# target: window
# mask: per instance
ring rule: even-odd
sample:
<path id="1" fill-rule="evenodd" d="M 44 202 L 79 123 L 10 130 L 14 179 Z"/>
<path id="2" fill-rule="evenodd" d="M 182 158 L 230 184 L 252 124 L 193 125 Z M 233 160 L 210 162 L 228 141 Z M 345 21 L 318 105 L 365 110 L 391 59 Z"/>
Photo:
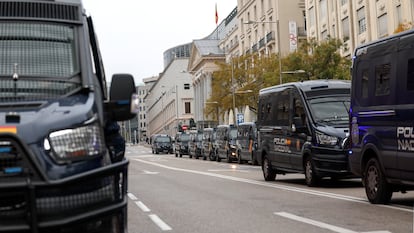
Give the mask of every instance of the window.
<path id="1" fill-rule="evenodd" d="M 368 77 L 369 73 L 368 70 L 364 70 L 362 73 L 361 88 L 361 94 L 362 98 L 367 98 L 368 96 L 368 86 L 369 88 L 368 84 L 369 76 Z"/>
<path id="2" fill-rule="evenodd" d="M 397 5 L 399 6 L 396 6 L 396 16 L 397 26 L 403 23 L 402 14 L 402 12 L 401 5 Z"/>
<path id="3" fill-rule="evenodd" d="M 277 101 L 277 108 L 276 113 L 277 117 L 276 117 L 278 126 L 279 125 L 288 125 L 289 123 L 289 113 L 290 109 L 289 105 L 290 101 L 290 90 L 286 90 L 280 93 L 279 93 Z"/>
<path id="4" fill-rule="evenodd" d="M 365 7 L 360 8 L 357 12 L 358 22 L 358 30 L 359 34 L 361 34 L 366 31 L 367 27 L 366 26 Z"/>
<path id="5" fill-rule="evenodd" d="M 375 96 L 382 96 L 389 95 L 390 93 L 390 75 L 391 65 L 389 64 L 382 64 L 384 65 L 380 65 L 376 66 L 375 71 L 376 78 L 375 79 Z"/>
<path id="6" fill-rule="evenodd" d="M 384 14 L 379 17 L 378 18 L 378 37 L 384 37 L 388 35 L 387 18 L 387 14 Z"/>
<path id="7" fill-rule="evenodd" d="M 343 6 L 348 3 L 348 0 L 341 0 L 341 6 Z"/>
<path id="8" fill-rule="evenodd" d="M 311 27 L 315 25 L 315 11 L 314 7 L 311 7 L 309 10 L 309 26 Z"/>
<path id="9" fill-rule="evenodd" d="M 190 114 L 191 112 L 191 103 L 189 102 L 185 102 L 185 114 Z"/>
<path id="10" fill-rule="evenodd" d="M 408 60 L 407 75 L 407 82 L 406 87 L 407 85 L 407 90 L 412 91 L 414 90 L 414 59 L 410 59 Z"/>
<path id="11" fill-rule="evenodd" d="M 1 50 L 0 51 L 0 75 L 9 76 L 14 73 L 17 67 L 19 75 L 25 76 L 38 77 L 68 78 L 79 72 L 79 66 L 76 42 L 75 37 L 75 30 L 73 26 L 52 24 L 23 22 L 19 23 L 3 22 L 0 25 L 1 36 L 0 43 Z"/>
<path id="12" fill-rule="evenodd" d="M 319 4 L 320 6 L 320 13 L 319 11 L 320 15 L 318 16 L 320 16 L 320 20 L 325 20 L 327 16 L 327 0 L 320 0 Z"/>
<path id="13" fill-rule="evenodd" d="M 345 41 L 349 40 L 350 36 L 350 32 L 349 28 L 350 30 L 349 21 L 349 17 L 347 17 L 343 19 L 342 22 L 343 37 L 343 41 Z"/>
<path id="14" fill-rule="evenodd" d="M 190 84 L 184 84 L 184 88 L 185 90 L 189 90 L 190 88 Z"/>
<path id="15" fill-rule="evenodd" d="M 329 31 L 325 30 L 321 33 L 321 39 L 323 40 L 328 39 L 328 32 Z"/>

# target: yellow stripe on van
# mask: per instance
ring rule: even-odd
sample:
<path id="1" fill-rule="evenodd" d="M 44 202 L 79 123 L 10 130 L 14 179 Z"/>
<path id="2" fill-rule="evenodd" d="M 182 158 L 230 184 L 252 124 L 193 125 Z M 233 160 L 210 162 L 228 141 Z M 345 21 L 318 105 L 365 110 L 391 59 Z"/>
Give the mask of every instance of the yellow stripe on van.
<path id="1" fill-rule="evenodd" d="M 17 134 L 17 127 L 15 126 L 0 126 L 0 133 L 10 133 Z"/>

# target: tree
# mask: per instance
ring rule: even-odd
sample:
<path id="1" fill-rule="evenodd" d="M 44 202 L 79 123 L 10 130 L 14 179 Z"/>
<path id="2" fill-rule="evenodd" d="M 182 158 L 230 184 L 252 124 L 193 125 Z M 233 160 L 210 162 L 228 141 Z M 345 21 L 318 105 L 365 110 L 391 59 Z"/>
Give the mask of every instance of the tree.
<path id="1" fill-rule="evenodd" d="M 284 60 L 284 69 L 293 71 L 296 70 L 305 70 L 308 74 L 310 79 L 341 79 L 350 80 L 350 73 L 351 61 L 347 58 L 342 57 L 339 52 L 339 49 L 344 45 L 339 39 L 328 39 L 319 43 L 313 39 L 308 42 L 306 42 L 295 52 L 288 55 Z M 290 81 L 299 81 L 297 76 L 296 78 L 289 80 Z"/>
<path id="2" fill-rule="evenodd" d="M 279 77 L 280 73 L 279 58 L 277 54 L 272 54 L 268 56 L 260 56 L 256 53 L 232 58 L 230 63 L 218 63 L 219 69 L 213 73 L 211 97 L 206 101 L 218 103 L 218 106 L 213 104 L 206 105 L 204 111 L 206 115 L 215 114 L 217 107 L 221 116 L 226 112 L 233 108 L 233 103 L 232 88 L 238 91 L 250 90 L 253 92 L 248 94 L 236 95 L 236 99 L 235 104 L 237 109 L 247 105 L 257 109 L 258 97 L 260 89 L 271 86 L 280 84 Z M 303 43 L 301 47 L 296 51 L 283 58 L 281 62 L 282 71 L 293 71 L 304 70 L 304 73 L 283 74 L 283 83 L 298 81 L 306 79 L 341 79 L 350 80 L 350 73 L 351 61 L 347 58 L 341 57 L 339 51 L 343 44 L 340 40 L 334 39 L 328 39 L 321 42 L 314 40 Z"/>

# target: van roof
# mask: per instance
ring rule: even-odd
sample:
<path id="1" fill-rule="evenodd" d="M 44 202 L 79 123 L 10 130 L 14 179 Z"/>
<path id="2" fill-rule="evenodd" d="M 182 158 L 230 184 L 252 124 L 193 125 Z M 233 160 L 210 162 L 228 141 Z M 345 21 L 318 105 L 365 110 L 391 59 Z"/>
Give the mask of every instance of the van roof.
<path id="1" fill-rule="evenodd" d="M 313 90 L 324 89 L 332 88 L 339 89 L 350 89 L 351 84 L 350 80 L 333 80 L 325 79 L 323 80 L 312 80 L 296 82 L 292 82 L 274 86 L 265 88 L 260 90 L 259 95 L 280 91 L 293 86 L 305 92 Z"/>
<path id="2" fill-rule="evenodd" d="M 372 41 L 371 42 L 360 45 L 356 48 L 354 52 L 354 56 L 358 56 L 361 50 L 364 50 L 370 47 L 376 46 L 380 44 L 403 37 L 413 34 L 414 34 L 414 29 L 410 29 L 393 35 Z"/>

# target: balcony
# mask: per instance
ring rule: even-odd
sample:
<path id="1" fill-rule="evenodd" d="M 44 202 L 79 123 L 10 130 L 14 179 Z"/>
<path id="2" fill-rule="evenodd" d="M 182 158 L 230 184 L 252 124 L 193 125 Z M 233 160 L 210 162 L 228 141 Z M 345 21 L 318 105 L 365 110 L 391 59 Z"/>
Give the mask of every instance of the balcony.
<path id="1" fill-rule="evenodd" d="M 275 40 L 275 33 L 276 32 L 272 31 L 270 32 L 266 35 L 266 39 L 267 43 L 268 43 Z"/>

